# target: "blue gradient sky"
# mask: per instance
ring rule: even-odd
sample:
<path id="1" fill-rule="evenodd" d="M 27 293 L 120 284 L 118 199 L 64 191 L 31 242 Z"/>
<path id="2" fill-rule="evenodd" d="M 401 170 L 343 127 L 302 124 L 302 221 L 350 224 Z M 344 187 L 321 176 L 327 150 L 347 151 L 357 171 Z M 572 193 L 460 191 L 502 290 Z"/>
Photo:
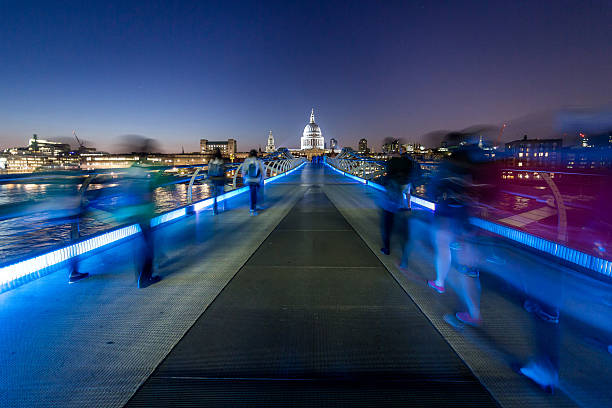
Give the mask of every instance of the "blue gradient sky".
<path id="1" fill-rule="evenodd" d="M 239 139 L 239 151 L 265 144 L 268 130 L 273 130 L 278 146 L 296 147 L 313 105 L 326 140 L 334 136 L 342 146 L 356 146 L 358 138 L 365 137 L 376 147 L 385 136 L 419 141 L 424 133 L 437 129 L 456 129 L 479 123 L 495 124 L 538 111 L 570 105 L 598 105 L 612 102 L 612 1 L 559 1 L 329 2 L 191 2 L 0 1 L 0 147 L 23 145 L 33 132 L 44 138 L 69 137 L 72 129 L 99 149 L 113 150 L 113 145 L 123 134 L 139 134 L 158 139 L 165 151 L 197 151 L 199 139 Z"/>

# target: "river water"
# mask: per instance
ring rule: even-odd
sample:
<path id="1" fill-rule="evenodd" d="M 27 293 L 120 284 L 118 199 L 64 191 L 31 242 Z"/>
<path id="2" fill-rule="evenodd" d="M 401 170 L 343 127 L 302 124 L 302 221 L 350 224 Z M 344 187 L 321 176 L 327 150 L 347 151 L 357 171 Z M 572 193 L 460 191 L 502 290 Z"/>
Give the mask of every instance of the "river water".
<path id="1" fill-rule="evenodd" d="M 35 214 L 0 220 L 0 264 L 69 242 L 72 228 L 70 222 L 65 218 L 57 217 L 45 212 L 37 212 Z M 15 203 L 30 202 L 34 200 L 45 200 L 49 202 L 71 194 L 77 187 L 69 185 L 41 184 L 5 184 L 0 186 L 0 206 L 6 206 Z M 175 184 L 157 188 L 154 193 L 154 199 L 157 213 L 164 212 L 187 204 L 187 184 Z M 95 211 L 92 215 L 84 217 L 80 224 L 80 236 L 87 236 L 113 227 L 119 224 L 113 217 L 111 211 Z M 210 188 L 207 183 L 193 185 L 192 198 L 194 202 L 210 197 Z M 103 210 L 107 207 L 112 207 L 112 200 L 99 207 Z M 92 185 L 89 190 L 95 190 L 100 187 Z M 226 189 L 232 188 L 228 185 Z"/>

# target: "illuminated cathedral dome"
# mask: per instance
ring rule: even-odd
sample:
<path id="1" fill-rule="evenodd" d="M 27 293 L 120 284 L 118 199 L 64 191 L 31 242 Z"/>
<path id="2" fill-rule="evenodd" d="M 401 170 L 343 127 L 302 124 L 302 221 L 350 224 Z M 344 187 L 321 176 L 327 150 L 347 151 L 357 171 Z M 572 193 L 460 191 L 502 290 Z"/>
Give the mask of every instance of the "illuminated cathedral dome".
<path id="1" fill-rule="evenodd" d="M 310 122 L 305 126 L 301 140 L 301 148 L 302 150 L 315 148 L 320 149 L 324 149 L 324 139 L 320 128 L 315 122 L 314 113 L 314 109 L 312 109 L 310 118 Z"/>

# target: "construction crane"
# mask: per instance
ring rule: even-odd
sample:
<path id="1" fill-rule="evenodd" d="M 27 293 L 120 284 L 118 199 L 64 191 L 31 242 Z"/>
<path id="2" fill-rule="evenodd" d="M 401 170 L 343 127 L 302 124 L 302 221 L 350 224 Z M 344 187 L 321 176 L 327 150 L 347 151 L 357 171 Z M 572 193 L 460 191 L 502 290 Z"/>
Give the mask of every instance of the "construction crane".
<path id="1" fill-rule="evenodd" d="M 78 144 L 78 150 L 80 151 L 84 148 L 84 144 L 80 141 L 76 134 L 76 131 L 74 130 L 73 129 L 72 133 Z"/>

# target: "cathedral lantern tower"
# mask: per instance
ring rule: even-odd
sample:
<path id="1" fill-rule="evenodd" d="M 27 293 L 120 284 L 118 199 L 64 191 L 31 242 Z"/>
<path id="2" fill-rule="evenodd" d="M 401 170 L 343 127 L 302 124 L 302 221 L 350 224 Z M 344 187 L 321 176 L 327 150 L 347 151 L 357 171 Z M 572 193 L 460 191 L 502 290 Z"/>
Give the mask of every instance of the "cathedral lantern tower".
<path id="1" fill-rule="evenodd" d="M 272 132 L 270 129 L 267 142 L 266 149 L 265 149 L 267 153 L 270 153 L 275 151 L 275 145 L 274 138 L 272 134 Z"/>
<path id="2" fill-rule="evenodd" d="M 316 149 L 324 150 L 324 139 L 320 128 L 315 122 L 314 109 L 312 109 L 310 117 L 310 122 L 305 126 L 301 140 L 301 150 Z"/>

